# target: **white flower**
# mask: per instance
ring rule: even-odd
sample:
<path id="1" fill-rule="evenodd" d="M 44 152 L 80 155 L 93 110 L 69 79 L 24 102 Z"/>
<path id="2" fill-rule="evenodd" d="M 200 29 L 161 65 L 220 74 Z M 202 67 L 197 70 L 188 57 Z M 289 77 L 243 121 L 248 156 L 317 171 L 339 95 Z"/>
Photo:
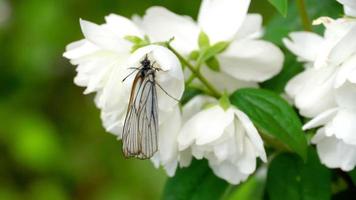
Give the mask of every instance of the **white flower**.
<path id="1" fill-rule="evenodd" d="M 139 62 L 148 54 L 162 70 L 156 72 L 156 77 L 159 119 L 159 150 L 155 157 L 155 162 L 164 165 L 170 175 L 174 173 L 176 165 L 177 144 L 171 143 L 167 143 L 167 137 L 176 137 L 180 127 L 180 114 L 177 100 L 172 98 L 180 99 L 184 90 L 184 78 L 180 63 L 177 57 L 165 47 L 154 45 L 145 46 L 131 53 L 132 47 L 132 43 L 125 39 L 126 36 L 132 36 L 143 37 L 144 33 L 131 21 L 123 17 L 111 14 L 105 18 L 107 23 L 98 25 L 82 20 L 80 22 L 85 39 L 73 43 L 68 46 L 64 55 L 66 58 L 70 59 L 71 63 L 78 66 L 76 70 L 77 74 L 74 81 L 79 86 L 86 87 L 84 94 L 96 92 L 95 100 L 96 104 L 101 110 L 101 116 L 103 124 L 107 131 L 117 135 L 118 139 L 121 139 L 122 130 L 127 110 L 130 93 L 135 73 L 131 74 L 135 68 L 139 67 Z M 159 87 L 160 85 L 165 91 L 165 92 Z M 124 82 L 123 79 L 128 76 Z M 170 96 L 165 93 L 166 91 Z"/>
<path id="2" fill-rule="evenodd" d="M 328 110 L 322 113 L 304 125 L 303 129 L 308 129 L 323 126 L 318 129 L 316 135 L 312 138 L 312 142 L 317 145 L 317 151 L 322 163 L 331 168 L 341 168 L 342 170 L 349 171 L 353 169 L 356 164 L 356 136 L 355 132 L 356 128 L 356 85 L 348 82 L 341 87 L 336 91 L 336 97 L 337 107 Z"/>
<path id="3" fill-rule="evenodd" d="M 256 167 L 256 158 L 259 157 L 266 162 L 266 156 L 262 141 L 256 129 L 250 120 L 243 112 L 232 106 L 225 110 L 217 104 L 216 100 L 202 96 L 198 96 L 186 104 L 183 111 L 183 116 L 188 120 L 183 126 L 178 138 L 179 146 L 180 150 L 191 151 L 194 157 L 198 159 L 206 158 L 209 162 L 209 164 L 215 174 L 233 184 L 237 184 L 242 181 L 246 180 L 249 175 L 255 171 Z M 214 103 L 209 107 L 201 110 L 207 102 Z M 189 111 L 184 115 L 185 110 Z"/>
<path id="4" fill-rule="evenodd" d="M 336 0 L 339 2 L 344 5 L 344 11 L 346 15 L 356 17 L 356 1 L 352 0 Z"/>
<path id="5" fill-rule="evenodd" d="M 260 15 L 256 14 L 247 14 L 250 0 L 203 0 L 200 9 L 198 17 L 198 22 L 187 16 L 182 16 L 175 14 L 164 8 L 160 7 L 152 7 L 147 10 L 143 18 L 136 20 L 139 25 L 150 37 L 154 41 L 165 41 L 174 37 L 172 44 L 178 51 L 187 55 L 194 50 L 198 49 L 197 41 L 200 32 L 203 31 L 208 35 L 213 44 L 220 41 L 225 41 L 230 42 L 229 47 L 221 54 L 217 57 L 219 61 L 221 70 L 218 76 L 222 77 L 216 82 L 210 81 L 219 88 L 227 89 L 241 87 L 240 84 L 245 85 L 256 85 L 255 82 L 260 82 L 269 79 L 280 71 L 283 63 L 283 53 L 272 43 L 258 39 L 262 36 L 262 19 Z M 218 74 L 207 68 L 201 72 L 205 76 L 214 76 Z M 223 88 L 228 84 L 230 88 Z M 237 79 L 237 81 L 229 81 L 232 79 Z"/>
<path id="6" fill-rule="evenodd" d="M 323 23 L 326 27 L 324 38 L 316 34 L 308 32 L 294 32 L 289 35 L 290 39 L 285 38 L 283 41 L 289 50 L 298 56 L 299 60 L 305 62 L 305 66 L 306 70 L 290 80 L 286 87 L 287 94 L 293 98 L 297 107 L 302 115 L 308 117 L 314 117 L 324 111 L 335 106 L 334 93 L 334 89 L 342 86 L 347 80 L 356 84 L 356 42 L 356 21 L 342 18 L 337 20 L 323 17 L 317 20 L 318 23 Z"/>

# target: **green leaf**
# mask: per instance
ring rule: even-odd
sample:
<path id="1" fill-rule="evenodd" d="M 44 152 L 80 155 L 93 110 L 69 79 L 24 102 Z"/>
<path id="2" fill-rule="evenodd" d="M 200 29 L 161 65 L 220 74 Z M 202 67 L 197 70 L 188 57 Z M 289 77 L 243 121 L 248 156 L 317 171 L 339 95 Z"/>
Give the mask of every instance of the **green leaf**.
<path id="1" fill-rule="evenodd" d="M 353 170 L 348 173 L 350 176 L 355 186 L 356 184 L 356 169 Z"/>
<path id="2" fill-rule="evenodd" d="M 197 62 L 200 63 L 202 63 L 210 59 L 216 55 L 222 52 L 228 47 L 229 43 L 227 42 L 219 42 L 205 49 L 203 49 L 199 57 Z"/>
<path id="3" fill-rule="evenodd" d="M 261 173 L 261 171 L 257 171 L 254 175 L 250 176 L 246 182 L 243 182 L 237 186 L 237 187 L 231 194 L 228 199 L 229 200 L 262 200 L 264 195 L 265 186 L 266 178 L 266 173 Z"/>
<path id="4" fill-rule="evenodd" d="M 192 51 L 189 55 L 189 59 L 192 60 L 197 60 L 199 56 L 199 51 Z"/>
<path id="5" fill-rule="evenodd" d="M 203 32 L 200 32 L 198 39 L 198 44 L 200 48 L 201 49 L 208 48 L 210 46 L 210 42 L 208 36 L 208 35 Z"/>
<path id="6" fill-rule="evenodd" d="M 290 1 L 288 11 L 288 16 L 285 18 L 281 18 L 279 14 L 274 16 L 266 25 L 266 32 L 264 36 L 265 39 L 270 41 L 280 46 L 284 46 L 282 43 L 282 38 L 287 37 L 291 30 L 303 30 L 296 1 Z M 316 19 L 321 16 L 328 16 L 334 18 L 338 18 L 342 12 L 342 6 L 336 1 L 324 1 L 321 3 L 316 3 L 315 0 L 305 0 L 308 15 L 310 20 Z M 323 26 L 312 26 L 314 32 L 320 33 L 324 30 Z"/>
<path id="7" fill-rule="evenodd" d="M 139 37 L 130 35 L 125 36 L 124 38 L 132 43 L 133 43 L 133 45 L 131 51 L 132 52 L 133 52 L 142 47 L 146 46 L 150 44 L 150 40 L 149 40 L 148 36 L 146 36 L 145 34 L 144 39 L 143 39 Z"/>
<path id="8" fill-rule="evenodd" d="M 228 185 L 228 183 L 221 179 L 215 176 L 209 167 L 206 160 L 193 160 L 192 164 L 187 168 L 178 169 L 175 176 L 171 178 L 169 178 L 165 186 L 162 199 L 165 200 L 198 200 L 202 199 L 207 200 L 213 200 L 220 199 L 223 195 Z"/>
<path id="9" fill-rule="evenodd" d="M 219 100 L 219 105 L 225 110 L 227 110 L 230 106 L 231 104 L 227 95 L 223 95 Z"/>
<path id="10" fill-rule="evenodd" d="M 288 0 L 268 0 L 279 12 L 283 17 L 286 17 L 287 16 L 288 6 Z"/>
<path id="11" fill-rule="evenodd" d="M 278 140 L 297 153 L 305 160 L 307 153 L 307 142 L 303 131 L 301 122 L 294 110 L 287 102 L 278 95 L 272 92 L 262 89 L 247 88 L 238 90 L 231 95 L 230 99 L 231 103 L 247 114 L 259 130 L 267 136 Z"/>
<path id="12" fill-rule="evenodd" d="M 287 153 L 281 154 L 273 159 L 269 167 L 267 178 L 267 183 L 266 183 L 269 200 L 327 200 L 331 198 L 331 171 L 321 164 L 318 158 L 317 154 L 313 148 L 309 148 L 308 153 L 308 161 L 305 163 L 298 157 L 293 154 Z"/>
<path id="13" fill-rule="evenodd" d="M 139 44 L 143 42 L 143 39 L 139 38 L 141 37 L 130 35 L 128 35 L 124 37 L 125 39 L 135 44 Z"/>
<path id="14" fill-rule="evenodd" d="M 212 70 L 218 72 L 220 71 L 220 66 L 219 62 L 216 57 L 213 57 L 209 59 L 206 61 L 207 66 Z"/>

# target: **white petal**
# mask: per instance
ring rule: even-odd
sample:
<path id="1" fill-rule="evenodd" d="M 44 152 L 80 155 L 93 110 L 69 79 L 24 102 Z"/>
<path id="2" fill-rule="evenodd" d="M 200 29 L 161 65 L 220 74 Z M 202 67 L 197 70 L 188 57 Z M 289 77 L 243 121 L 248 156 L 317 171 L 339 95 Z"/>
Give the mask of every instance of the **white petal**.
<path id="1" fill-rule="evenodd" d="M 124 110 L 116 110 L 105 112 L 107 111 L 102 111 L 100 116 L 104 127 L 106 131 L 115 135 L 119 138 L 117 139 L 121 139 L 122 135 L 122 131 L 124 123 L 126 111 L 126 109 Z"/>
<path id="2" fill-rule="evenodd" d="M 69 45 L 66 46 L 66 51 L 63 55 L 65 58 L 70 59 L 77 59 L 84 56 L 89 55 L 99 50 L 99 48 L 91 43 L 84 39 L 69 44 Z"/>
<path id="3" fill-rule="evenodd" d="M 129 77 L 131 78 L 124 81 L 125 82 L 122 81 L 126 75 L 130 73 L 131 72 L 122 67 L 116 67 L 110 74 L 109 80 L 107 82 L 104 88 L 103 89 L 101 96 L 99 97 L 97 101 L 98 107 L 105 111 L 120 110 L 120 113 L 123 112 L 122 110 L 126 109 L 127 105 L 128 105 L 129 97 L 131 89 L 132 81 L 133 77 Z"/>
<path id="4" fill-rule="evenodd" d="M 242 39 L 247 39 L 245 38 L 252 39 L 256 39 L 261 37 L 263 33 L 262 26 L 262 16 L 259 14 L 247 14 L 247 16 L 244 21 L 240 28 L 235 36 L 236 41 L 237 40 Z"/>
<path id="5" fill-rule="evenodd" d="M 356 109 L 352 110 L 344 109 L 340 109 L 336 116 L 335 117 L 332 122 L 332 125 L 335 137 L 339 139 L 344 141 L 344 143 L 349 144 L 356 145 L 356 136 L 355 132 L 356 128 Z"/>
<path id="6" fill-rule="evenodd" d="M 265 41 L 257 40 L 244 40 L 242 41 L 235 41 L 231 43 L 225 52 L 224 52 L 218 57 L 221 65 L 221 70 L 230 75 L 238 79 L 249 81 L 256 81 L 260 82 L 268 79 L 277 74 L 282 68 L 284 57 L 280 49 L 271 43 Z"/>
<path id="7" fill-rule="evenodd" d="M 193 98 L 188 102 L 185 104 L 182 110 L 182 117 L 184 122 L 188 120 L 197 113 L 203 109 L 204 105 L 205 105 L 209 103 L 217 103 L 217 101 L 216 99 L 209 96 L 202 95 L 198 95 Z"/>
<path id="8" fill-rule="evenodd" d="M 166 120 L 160 125 L 159 130 L 159 153 L 160 160 L 163 164 L 169 162 L 173 160 L 177 160 L 178 158 L 178 145 L 177 138 L 179 131 L 181 127 L 181 116 L 180 111 L 178 106 L 176 106 L 173 110 L 170 115 L 170 118 Z"/>
<path id="9" fill-rule="evenodd" d="M 344 6 L 345 14 L 351 16 L 356 16 L 356 2 L 353 0 L 336 0 L 339 2 L 343 4 Z"/>
<path id="10" fill-rule="evenodd" d="M 239 29 L 244 21 L 245 20 L 250 2 L 250 0 L 203 0 L 200 9 L 198 17 L 198 22 L 203 31 L 207 34 L 213 43 L 220 41 L 228 41 L 232 39 Z"/>
<path id="11" fill-rule="evenodd" d="M 347 33 L 336 45 L 332 50 L 330 53 L 330 57 L 329 59 L 334 63 L 338 64 L 342 62 L 348 58 L 350 56 L 356 52 L 356 25 L 354 25 Z"/>
<path id="12" fill-rule="evenodd" d="M 236 166 L 240 169 L 238 170 L 244 174 L 250 174 L 254 172 L 256 168 L 256 157 L 255 153 L 256 149 L 251 142 L 249 138 L 245 137 L 247 138 L 244 138 L 244 144 L 243 142 L 244 147 L 244 151 L 242 155 L 241 154 L 238 160 L 237 159 Z M 265 156 L 264 160 L 265 163 L 267 161 Z"/>
<path id="13" fill-rule="evenodd" d="M 143 18 L 141 22 L 142 29 L 146 32 L 153 41 L 154 42 L 158 42 L 167 41 L 174 37 L 174 39 L 171 44 L 180 52 L 187 55 L 192 51 L 198 48 L 197 45 L 197 39 L 200 31 L 198 27 L 192 18 L 187 16 L 181 16 L 174 13 L 162 7 L 152 7 L 147 9 L 146 13 Z"/>
<path id="14" fill-rule="evenodd" d="M 339 106 L 343 108 L 354 109 L 356 109 L 356 84 L 348 82 L 345 83 L 345 84 L 336 90 L 336 101 L 338 105 Z"/>
<path id="15" fill-rule="evenodd" d="M 189 166 L 192 160 L 192 154 L 190 149 L 185 150 L 181 151 L 180 150 L 179 159 L 179 163 L 180 167 L 185 167 Z"/>
<path id="16" fill-rule="evenodd" d="M 338 110 L 337 108 L 333 108 L 333 109 L 328 110 L 320 114 L 308 122 L 303 126 L 303 130 L 307 130 L 309 129 L 318 127 L 324 125 L 332 120 L 333 118 L 336 114 Z"/>
<path id="17" fill-rule="evenodd" d="M 125 52 L 124 53 L 130 52 L 131 48 L 131 44 L 127 41 L 122 38 L 121 38 L 113 32 L 104 26 L 100 26 L 98 25 L 81 19 L 80 22 L 81 28 L 84 35 L 87 40 L 96 45 L 104 49 L 115 51 L 119 53 Z"/>
<path id="18" fill-rule="evenodd" d="M 347 80 L 348 80 L 353 83 L 356 83 L 356 54 L 352 56 L 345 61 L 344 62 L 340 67 L 340 69 L 337 73 L 335 81 L 335 88 L 337 88 L 344 84 Z"/>
<path id="19" fill-rule="evenodd" d="M 251 143 L 258 154 L 259 157 L 265 162 L 267 162 L 266 154 L 263 146 L 263 142 L 257 130 L 247 115 L 239 110 L 234 108 L 234 111 L 238 118 L 241 122 L 246 131 L 248 138 Z"/>
<path id="20" fill-rule="evenodd" d="M 321 161 L 325 165 L 330 168 L 340 168 L 345 171 L 349 171 L 353 169 L 355 167 L 356 163 L 356 146 L 354 145 L 350 145 L 346 144 L 341 140 L 338 139 L 334 137 L 325 137 L 321 139 L 320 139 L 317 144 L 317 151 Z"/>
<path id="21" fill-rule="evenodd" d="M 335 103 L 333 91 L 332 89 L 333 87 L 335 72 L 336 69 L 332 67 L 322 68 L 318 69 L 310 68 L 306 69 L 305 71 L 291 79 L 288 83 L 286 87 L 286 91 L 288 95 L 295 98 L 295 104 L 298 109 L 303 116 L 309 117 L 313 117 L 328 109 L 335 107 Z"/>
<path id="22" fill-rule="evenodd" d="M 121 64 L 124 59 L 125 61 L 125 56 L 116 54 L 112 52 L 104 51 L 98 51 L 89 55 L 85 55 L 81 57 L 76 59 L 72 59 L 71 62 L 78 65 L 76 69 L 77 75 L 74 80 L 76 84 L 83 87 L 87 87 L 83 94 L 87 94 L 96 91 L 102 90 L 105 85 L 106 85 L 113 70 Z"/>
<path id="23" fill-rule="evenodd" d="M 283 42 L 285 46 L 302 60 L 304 61 L 313 62 L 316 58 L 320 48 L 322 47 L 323 39 L 322 37 L 314 33 L 308 32 L 293 32 L 289 34 L 290 39 L 286 38 L 283 38 Z"/>
<path id="24" fill-rule="evenodd" d="M 197 145 L 203 145 L 213 141 L 219 138 L 223 134 L 224 130 L 232 121 L 234 116 L 231 112 L 225 112 L 219 105 L 203 110 L 195 115 L 189 120 L 185 124 L 182 129 L 178 137 L 179 145 L 181 150 L 185 149 L 195 141 Z"/>
<path id="25" fill-rule="evenodd" d="M 247 179 L 248 175 L 249 174 L 245 174 L 239 171 L 238 167 L 232 163 L 228 161 L 224 161 L 224 162 L 218 164 L 209 162 L 209 164 L 215 174 L 216 175 L 221 178 L 226 180 L 227 181 L 231 184 L 238 184 L 243 181 Z"/>
<path id="26" fill-rule="evenodd" d="M 181 116 L 180 111 L 177 105 L 170 114 L 170 118 L 165 120 L 160 124 L 159 131 L 158 144 L 159 146 L 158 151 L 155 155 L 153 162 L 163 165 L 166 171 L 169 176 L 173 176 L 178 165 L 178 161 L 179 157 L 178 148 L 177 136 L 181 127 Z"/>
<path id="27" fill-rule="evenodd" d="M 258 86 L 259 85 L 255 82 L 251 81 L 246 81 L 240 80 L 232 76 L 227 73 L 223 72 L 222 71 L 218 72 L 212 70 L 207 67 L 203 67 L 201 70 L 202 75 L 210 81 L 218 90 L 222 91 L 226 91 L 229 93 L 231 93 L 235 91 L 240 88 L 244 88 L 246 87 L 253 88 L 257 88 Z"/>
<path id="28" fill-rule="evenodd" d="M 118 36 L 122 38 L 129 35 L 134 36 L 143 37 L 142 31 L 129 19 L 125 18 L 125 17 L 114 14 L 111 14 L 105 17 L 106 24 L 105 26 Z"/>

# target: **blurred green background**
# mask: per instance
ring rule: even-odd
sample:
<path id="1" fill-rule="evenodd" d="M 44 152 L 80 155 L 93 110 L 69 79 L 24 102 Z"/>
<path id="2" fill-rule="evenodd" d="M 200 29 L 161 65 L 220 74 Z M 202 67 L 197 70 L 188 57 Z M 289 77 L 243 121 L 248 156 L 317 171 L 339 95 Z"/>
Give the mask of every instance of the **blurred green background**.
<path id="1" fill-rule="evenodd" d="M 136 13 L 142 15 L 145 9 L 153 5 L 162 5 L 175 12 L 197 17 L 200 0 L 105 0 L 99 1 L 85 0 L 0 0 L 0 199 L 56 199 L 60 200 L 69 199 L 159 199 L 166 177 L 164 170 L 156 170 L 149 161 L 125 160 L 121 152 L 121 143 L 112 135 L 105 132 L 101 124 L 98 110 L 94 105 L 92 95 L 83 96 L 83 89 L 74 85 L 75 68 L 62 56 L 66 45 L 71 42 L 82 38 L 79 23 L 79 18 L 99 23 L 104 22 L 104 16 L 114 12 L 128 17 Z M 264 15 L 264 21 L 267 22 L 276 11 L 265 1 L 255 0 L 249 11 L 256 11 Z"/>

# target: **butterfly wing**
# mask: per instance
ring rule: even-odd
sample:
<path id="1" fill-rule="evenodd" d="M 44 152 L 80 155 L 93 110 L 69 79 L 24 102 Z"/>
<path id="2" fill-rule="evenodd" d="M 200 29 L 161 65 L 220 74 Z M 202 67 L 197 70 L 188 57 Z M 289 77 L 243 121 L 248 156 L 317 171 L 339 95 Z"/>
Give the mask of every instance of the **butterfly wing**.
<path id="1" fill-rule="evenodd" d="M 135 77 L 131 92 L 129 104 L 124 126 L 122 138 L 123 142 L 123 150 L 125 157 L 134 157 L 142 159 L 151 158 L 158 148 L 157 138 L 158 128 L 158 117 L 157 110 L 158 106 L 157 101 L 157 95 L 154 70 L 150 70 L 143 74 L 139 71 Z"/>

